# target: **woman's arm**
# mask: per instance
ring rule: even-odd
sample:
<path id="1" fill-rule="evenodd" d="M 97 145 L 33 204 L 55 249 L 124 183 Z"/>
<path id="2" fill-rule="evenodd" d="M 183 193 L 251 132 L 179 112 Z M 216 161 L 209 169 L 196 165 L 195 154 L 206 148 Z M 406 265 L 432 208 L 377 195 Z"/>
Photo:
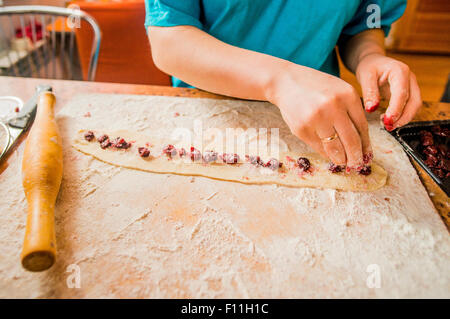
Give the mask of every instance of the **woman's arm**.
<path id="1" fill-rule="evenodd" d="M 246 99 L 259 100 L 268 100 L 269 89 L 277 76 L 290 62 L 267 55 L 229 45 L 192 26 L 177 26 L 175 27 L 149 27 L 149 36 L 151 44 L 153 60 L 157 67 L 168 74 L 173 75 L 194 86 L 208 91 L 224 95 Z"/>
<path id="2" fill-rule="evenodd" d="M 389 99 L 389 105 L 384 118 L 384 124 L 388 130 L 392 130 L 411 121 L 422 104 L 421 96 L 415 75 L 410 71 L 408 66 L 401 62 L 385 56 L 384 43 L 384 32 L 380 29 L 371 29 L 360 33 L 354 36 L 345 42 L 339 44 L 340 54 L 344 63 L 351 71 L 355 73 L 358 80 L 361 85 L 366 110 L 370 112 L 375 111 L 380 102 L 380 94 Z"/>
<path id="3" fill-rule="evenodd" d="M 343 43 L 339 43 L 339 51 L 344 64 L 348 69 L 354 73 L 356 72 L 357 67 L 362 59 L 368 55 L 376 53 L 377 54 L 385 55 L 384 42 L 384 34 L 383 30 L 379 29 L 370 29 L 372 30 L 367 30 L 355 35 Z"/>
<path id="4" fill-rule="evenodd" d="M 216 93 L 240 98 L 270 101 L 279 107 L 284 119 L 293 133 L 323 155 L 330 158 L 335 164 L 346 164 L 351 167 L 357 167 L 363 165 L 363 155 L 370 155 L 371 150 L 367 124 L 358 94 L 353 87 L 340 79 L 322 72 L 271 56 L 229 45 L 192 26 L 178 26 L 174 27 L 149 27 L 149 34 L 154 62 L 163 71 L 199 88 Z M 322 140 L 335 134 L 340 137 L 326 143 Z"/>

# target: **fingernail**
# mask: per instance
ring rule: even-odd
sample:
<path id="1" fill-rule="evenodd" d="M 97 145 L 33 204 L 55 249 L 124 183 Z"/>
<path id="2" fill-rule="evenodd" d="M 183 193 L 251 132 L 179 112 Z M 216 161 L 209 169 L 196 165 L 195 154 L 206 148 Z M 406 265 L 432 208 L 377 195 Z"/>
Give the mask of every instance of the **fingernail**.
<path id="1" fill-rule="evenodd" d="M 394 122 L 392 117 L 386 114 L 385 115 L 383 118 L 384 125 L 387 127 L 388 126 L 393 126 Z"/>
<path id="2" fill-rule="evenodd" d="M 382 121 L 384 125 L 386 130 L 391 131 L 395 129 L 395 128 L 393 124 L 392 118 L 389 118 L 386 114 L 382 114 L 380 117 L 381 122 Z"/>
<path id="3" fill-rule="evenodd" d="M 367 112 L 374 112 L 379 106 L 379 102 L 367 101 L 365 104 L 365 108 Z"/>

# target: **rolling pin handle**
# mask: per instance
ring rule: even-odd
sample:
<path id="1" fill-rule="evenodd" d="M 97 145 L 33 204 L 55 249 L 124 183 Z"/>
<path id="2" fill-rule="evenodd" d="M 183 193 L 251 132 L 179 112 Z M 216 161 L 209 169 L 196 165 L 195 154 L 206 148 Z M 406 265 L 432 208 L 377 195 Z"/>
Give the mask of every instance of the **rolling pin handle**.
<path id="1" fill-rule="evenodd" d="M 23 267 L 30 271 L 42 271 L 51 267 L 56 259 L 56 241 L 54 219 L 54 209 L 62 178 L 62 167 L 63 163 L 61 142 L 56 121 L 54 115 L 54 108 L 55 98 L 52 92 L 46 90 L 38 95 L 38 103 L 36 117 L 27 139 L 22 162 L 22 181 L 28 205 L 28 211 L 24 242 L 21 257 Z"/>

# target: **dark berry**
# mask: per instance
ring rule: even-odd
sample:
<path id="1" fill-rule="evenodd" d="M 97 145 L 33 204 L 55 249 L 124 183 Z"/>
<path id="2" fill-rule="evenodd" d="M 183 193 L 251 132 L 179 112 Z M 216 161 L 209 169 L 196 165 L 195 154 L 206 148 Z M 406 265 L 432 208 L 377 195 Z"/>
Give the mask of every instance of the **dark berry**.
<path id="1" fill-rule="evenodd" d="M 444 170 L 440 169 L 433 169 L 433 173 L 441 179 L 443 179 L 444 178 L 446 174 L 445 174 Z"/>
<path id="2" fill-rule="evenodd" d="M 446 171 L 450 171 L 450 160 L 442 159 L 437 163 L 436 168 L 442 169 Z"/>
<path id="3" fill-rule="evenodd" d="M 89 142 L 95 139 L 95 136 L 93 132 L 91 131 L 89 131 L 85 133 L 84 136 L 85 140 L 89 141 Z"/>
<path id="4" fill-rule="evenodd" d="M 443 128 L 441 132 L 441 136 L 446 137 L 450 137 L 450 128 Z"/>
<path id="5" fill-rule="evenodd" d="M 280 166 L 281 168 L 280 163 L 277 159 L 273 158 L 271 158 L 265 165 L 265 167 L 270 168 L 270 169 L 275 171 L 276 170 L 277 170 Z"/>
<path id="6" fill-rule="evenodd" d="M 434 156 L 432 155 L 428 155 L 425 161 L 423 162 L 429 167 L 436 167 L 438 163 L 438 159 Z"/>
<path id="7" fill-rule="evenodd" d="M 371 166 L 369 165 L 366 165 L 362 166 L 362 167 L 358 169 L 358 173 L 365 176 L 370 175 L 372 171 L 371 170 Z"/>
<path id="8" fill-rule="evenodd" d="M 100 143 L 101 148 L 104 149 L 109 148 L 107 147 L 111 146 L 111 143 L 109 139 L 107 138 L 106 140 L 102 140 L 104 141 Z"/>
<path id="9" fill-rule="evenodd" d="M 433 136 L 431 132 L 425 131 L 424 130 L 420 132 L 420 134 L 421 142 L 423 146 L 429 146 L 434 144 L 434 141 Z"/>
<path id="10" fill-rule="evenodd" d="M 209 150 L 210 151 L 205 151 L 203 154 L 203 161 L 207 163 L 214 162 L 217 160 L 218 156 L 217 152 L 216 152 Z"/>
<path id="11" fill-rule="evenodd" d="M 235 164 L 239 162 L 239 155 L 235 154 L 227 153 L 223 153 L 221 157 L 223 162 L 229 164 Z"/>
<path id="12" fill-rule="evenodd" d="M 150 154 L 150 150 L 148 148 L 144 147 L 139 147 L 138 150 L 139 155 L 144 158 L 149 156 Z"/>
<path id="13" fill-rule="evenodd" d="M 436 155 L 439 151 L 436 146 L 432 145 L 430 145 L 425 148 L 423 152 L 428 155 Z"/>
<path id="14" fill-rule="evenodd" d="M 328 168 L 330 172 L 334 173 L 338 173 L 343 171 L 345 167 L 341 165 L 337 165 L 333 163 L 330 163 Z"/>
<path id="15" fill-rule="evenodd" d="M 304 157 L 299 157 L 297 160 L 297 164 L 300 169 L 304 171 L 308 171 L 310 169 L 311 165 L 309 159 L 308 159 Z"/>
<path id="16" fill-rule="evenodd" d="M 102 143 L 108 139 L 109 139 L 108 135 L 105 134 L 101 135 L 98 139 L 97 138 L 98 142 Z"/>
<path id="17" fill-rule="evenodd" d="M 450 159 L 442 159 L 442 164 L 443 162 L 442 166 L 444 170 L 449 171 L 450 171 Z"/>
<path id="18" fill-rule="evenodd" d="M 263 166 L 264 164 L 259 156 L 253 156 L 245 155 L 246 161 L 254 165 L 259 166 Z"/>
<path id="19" fill-rule="evenodd" d="M 443 137 L 449 137 L 450 135 L 450 129 L 448 128 L 443 128 L 440 126 L 436 125 L 431 128 L 431 130 L 435 135 Z"/>
<path id="20" fill-rule="evenodd" d="M 177 151 L 173 145 L 169 144 L 163 148 L 163 154 L 164 154 L 170 158 L 176 156 L 177 152 Z"/>
<path id="21" fill-rule="evenodd" d="M 201 159 L 202 157 L 202 156 L 201 152 L 193 147 L 191 147 L 190 152 L 188 154 L 189 158 L 190 156 L 191 161 L 197 161 Z"/>
<path id="22" fill-rule="evenodd" d="M 119 149 L 127 149 L 132 146 L 131 145 L 131 144 L 125 141 L 125 139 L 120 137 L 117 137 L 113 143 L 111 144 L 115 147 Z"/>
<path id="23" fill-rule="evenodd" d="M 178 148 L 178 153 L 180 157 L 182 157 L 186 155 L 186 150 L 184 148 L 180 148 L 179 150 Z"/>
<path id="24" fill-rule="evenodd" d="M 450 158 L 450 150 L 448 150 L 446 145 L 444 144 L 442 144 L 437 146 L 438 151 L 440 154 L 441 155 L 445 158 Z"/>

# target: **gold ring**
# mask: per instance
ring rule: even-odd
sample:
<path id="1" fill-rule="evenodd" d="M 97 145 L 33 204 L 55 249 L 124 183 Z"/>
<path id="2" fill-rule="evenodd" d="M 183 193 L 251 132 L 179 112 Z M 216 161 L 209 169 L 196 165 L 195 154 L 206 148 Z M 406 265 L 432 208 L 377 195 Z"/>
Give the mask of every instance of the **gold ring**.
<path id="1" fill-rule="evenodd" d="M 328 142 L 330 142 L 336 139 L 337 137 L 338 139 L 338 134 L 335 132 L 332 136 L 324 138 L 321 139 L 321 140 L 323 143 Z"/>

